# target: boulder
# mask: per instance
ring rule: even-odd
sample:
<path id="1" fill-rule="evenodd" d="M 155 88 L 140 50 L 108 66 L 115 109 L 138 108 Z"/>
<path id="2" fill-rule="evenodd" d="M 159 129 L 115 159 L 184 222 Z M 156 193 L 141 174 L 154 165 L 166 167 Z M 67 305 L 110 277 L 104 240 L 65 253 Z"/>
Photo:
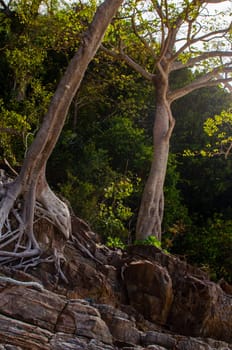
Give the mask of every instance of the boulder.
<path id="1" fill-rule="evenodd" d="M 129 258 L 125 258 L 124 273 L 125 283 L 127 288 L 130 304 L 132 305 L 149 320 L 161 324 L 166 325 L 170 330 L 186 336 L 207 337 L 232 342 L 232 301 L 231 294 L 225 293 L 229 288 L 227 284 L 223 291 L 220 285 L 210 281 L 206 273 L 198 268 L 190 265 L 174 256 L 165 253 L 158 248 L 151 246 L 134 246 L 128 248 Z"/>
<path id="2" fill-rule="evenodd" d="M 179 332 L 186 335 L 210 337 L 221 339 L 232 343 L 232 300 L 231 296 L 226 294 L 218 285 L 208 280 L 202 280 L 191 275 L 178 278 L 178 288 L 176 283 L 174 294 L 174 300 L 169 317 L 168 322 L 172 330 Z"/>
<path id="3" fill-rule="evenodd" d="M 156 263 L 146 260 L 139 260 L 137 261 L 133 261 L 125 267 L 123 275 L 130 304 L 138 311 L 144 315 L 147 319 L 162 325 L 166 323 L 173 300 L 173 296 L 172 281 L 166 268 Z"/>
<path id="4" fill-rule="evenodd" d="M 103 304 L 105 305 L 94 305 L 99 311 L 103 320 L 104 320 L 108 327 L 115 341 L 126 343 L 133 344 L 140 344 L 140 332 L 136 327 L 135 320 L 130 320 L 127 314 L 109 305 Z"/>

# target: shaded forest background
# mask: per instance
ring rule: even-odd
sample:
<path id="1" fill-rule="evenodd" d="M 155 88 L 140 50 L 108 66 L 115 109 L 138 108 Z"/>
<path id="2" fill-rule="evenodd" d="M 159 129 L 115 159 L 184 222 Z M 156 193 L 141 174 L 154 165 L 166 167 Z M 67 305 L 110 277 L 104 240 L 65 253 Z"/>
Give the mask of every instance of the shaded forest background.
<path id="1" fill-rule="evenodd" d="M 135 224 L 143 187 L 148 175 L 152 153 L 152 127 L 154 111 L 154 92 L 152 86 L 123 63 L 113 60 L 100 49 L 89 67 L 82 84 L 72 104 L 64 130 L 48 165 L 47 177 L 52 188 L 63 197 L 67 199 L 76 215 L 87 221 L 108 245 L 119 247 L 134 242 Z M 230 107 L 231 95 L 222 88 L 216 87 L 199 90 L 175 102 L 172 108 L 176 123 L 171 142 L 171 147 L 165 187 L 165 211 L 162 247 L 175 254 L 182 255 L 190 262 L 205 268 L 215 280 L 223 277 L 232 283 L 232 263 L 231 259 L 232 239 L 232 205 L 231 158 L 201 156 L 200 150 L 205 149 L 209 139 L 203 129 L 204 121 Z M 0 127 L 0 166 L 6 168 L 6 160 L 15 170 L 19 168 L 25 154 L 34 137 L 58 82 L 81 40 L 81 34 L 88 25 L 95 10 L 95 4 L 61 7 L 52 2 L 38 14 L 38 8 L 42 4 L 38 2 L 19 2 L 11 9 L 3 7 L 0 13 L 0 110 L 1 114 Z M 176 87 L 192 80 L 195 73 L 187 69 L 174 73 L 170 82 Z M 185 149 L 200 151 L 194 157 L 186 156 Z"/>

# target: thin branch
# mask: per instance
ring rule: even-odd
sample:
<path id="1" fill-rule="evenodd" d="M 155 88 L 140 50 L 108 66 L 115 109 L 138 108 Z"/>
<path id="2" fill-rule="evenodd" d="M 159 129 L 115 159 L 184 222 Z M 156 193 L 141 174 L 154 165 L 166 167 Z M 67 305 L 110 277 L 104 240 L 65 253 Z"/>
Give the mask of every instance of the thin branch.
<path id="1" fill-rule="evenodd" d="M 232 51 L 209 51 L 211 52 L 206 52 L 195 57 L 191 58 L 185 63 L 179 62 L 181 61 L 175 62 L 173 63 L 171 67 L 171 71 L 175 71 L 181 69 L 193 66 L 198 63 L 207 59 L 211 58 L 228 57 L 232 57 Z"/>
<path id="2" fill-rule="evenodd" d="M 118 60 L 122 60 L 126 63 L 137 72 L 143 76 L 146 80 L 151 81 L 153 80 L 154 75 L 145 70 L 145 69 L 133 60 L 121 50 L 120 54 L 116 52 L 108 49 L 102 45 L 101 44 L 101 48 L 105 53 Z"/>
<path id="3" fill-rule="evenodd" d="M 9 18 L 12 14 L 12 12 L 9 8 L 10 2 L 7 6 L 6 3 L 2 0 L 0 0 L 0 4 L 1 4 L 3 8 L 3 11 Z"/>
<path id="4" fill-rule="evenodd" d="M 209 72 L 209 74 L 202 77 L 198 79 L 192 83 L 179 89 L 173 91 L 168 93 L 168 99 L 170 103 L 194 91 L 195 90 L 205 87 L 209 87 L 216 86 L 220 84 L 226 84 L 232 81 L 232 77 L 228 78 L 215 78 L 217 74 L 210 74 Z"/>
<path id="5" fill-rule="evenodd" d="M 227 159 L 230 152 L 232 148 L 232 142 L 225 153 L 225 159 Z"/>
<path id="6" fill-rule="evenodd" d="M 137 30 L 137 28 L 135 22 L 134 16 L 131 17 L 132 28 L 134 32 L 134 33 L 143 44 L 146 49 L 150 52 L 154 59 L 157 59 L 157 56 L 155 52 L 152 48 L 144 38 L 145 37 L 140 36 Z"/>
<path id="7" fill-rule="evenodd" d="M 156 11 L 161 21 L 161 52 L 163 52 L 164 46 L 163 47 L 165 40 L 165 32 L 164 21 L 164 17 L 165 17 L 163 12 L 162 9 L 161 4 L 160 6 L 157 0 L 152 0 L 152 1 L 154 8 Z"/>
<path id="8" fill-rule="evenodd" d="M 195 37 L 189 40 L 181 47 L 179 49 L 175 54 L 173 58 L 173 59 L 177 59 L 180 54 L 185 50 L 192 45 L 200 42 L 204 42 L 208 41 L 212 39 L 212 37 L 214 38 L 221 34 L 222 34 L 223 37 L 226 33 L 228 33 L 231 28 L 231 24 L 228 28 L 226 28 L 208 33 L 201 36 L 195 38 Z"/>

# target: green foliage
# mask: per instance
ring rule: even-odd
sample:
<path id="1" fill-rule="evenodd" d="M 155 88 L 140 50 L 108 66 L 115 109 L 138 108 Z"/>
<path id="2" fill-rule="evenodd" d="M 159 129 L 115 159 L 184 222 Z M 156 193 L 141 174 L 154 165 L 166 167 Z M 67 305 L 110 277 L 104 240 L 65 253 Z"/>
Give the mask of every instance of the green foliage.
<path id="1" fill-rule="evenodd" d="M 180 165 L 175 154 L 170 153 L 169 155 L 167 171 L 164 189 L 165 203 L 164 218 L 163 222 L 164 234 L 163 240 L 166 241 L 166 246 L 172 241 L 169 241 L 174 233 L 176 232 L 177 227 L 181 227 L 189 224 L 190 220 L 187 207 L 184 205 L 184 201 L 179 187 L 181 182 L 180 175 L 178 168 Z"/>
<path id="2" fill-rule="evenodd" d="M 87 26 L 93 15 L 96 5 L 94 1 L 79 5 L 67 4 L 54 0 L 47 2 L 25 0 L 17 2 L 13 1 L 9 3 L 10 16 L 0 12 L 0 48 L 1 52 L 0 63 L 0 78 L 1 82 L 0 93 L 2 118 L 0 123 L 1 143 L 1 156 L 6 157 L 13 164 L 20 163 L 35 134 L 46 111 L 58 80 L 74 51 L 79 46 L 80 35 Z M 22 125 L 23 119 L 27 125 Z"/>
<path id="3" fill-rule="evenodd" d="M 149 237 L 143 240 L 137 240 L 133 243 L 136 245 L 149 245 L 154 246 L 158 248 L 163 249 L 161 248 L 161 244 L 160 240 L 156 239 L 158 238 L 154 236 L 149 236 Z"/>
<path id="4" fill-rule="evenodd" d="M 118 237 L 125 240 L 129 237 L 129 232 L 126 225 L 133 214 L 130 207 L 126 205 L 126 199 L 132 195 L 139 183 L 141 179 L 136 178 L 133 184 L 132 180 L 128 177 L 123 177 L 111 183 L 104 191 L 104 196 L 102 201 L 99 205 L 99 211 L 98 216 L 96 220 L 95 226 L 97 227 L 98 231 L 103 233 L 105 237 Z"/>
<path id="5" fill-rule="evenodd" d="M 232 281 L 232 262 L 231 258 L 232 240 L 232 220 L 227 220 L 223 219 L 222 215 L 215 214 L 213 218 L 208 219 L 207 222 L 197 226 L 193 225 L 189 230 L 177 235 L 172 248 L 171 252 L 185 255 L 188 261 L 199 266 L 207 267 L 213 280 L 217 280 L 223 277 L 226 280 L 231 283 Z"/>
<path id="6" fill-rule="evenodd" d="M 152 148 L 149 144 L 149 138 L 147 137 L 143 128 L 136 127 L 135 123 L 127 117 L 123 116 L 116 116 L 111 118 L 103 125 L 104 131 L 98 138 L 99 142 L 103 147 L 107 148 L 112 160 L 111 163 L 114 168 L 121 172 L 129 169 L 130 171 L 135 172 L 140 176 L 144 173 L 144 169 L 148 171 L 152 154 Z"/>
<path id="7" fill-rule="evenodd" d="M 111 248 L 116 248 L 125 249 L 125 245 L 119 237 L 114 237 L 108 236 L 106 242 L 106 246 L 107 246 Z"/>
<path id="8" fill-rule="evenodd" d="M 232 108 L 227 110 L 222 111 L 220 115 L 215 115 L 214 118 L 208 118 L 205 122 L 203 127 L 205 132 L 211 139 L 209 143 L 207 143 L 205 150 L 200 151 L 202 156 L 202 152 L 204 153 L 203 155 L 211 157 L 215 155 L 224 155 L 226 159 L 230 154 L 232 142 L 231 130 L 232 126 Z"/>
<path id="9" fill-rule="evenodd" d="M 7 110 L 4 106 L 3 100 L 0 100 L 0 112 L 1 116 L 0 123 L 0 133 L 1 137 L 0 140 L 0 144 L 1 156 L 7 158 L 13 165 L 17 164 L 16 153 L 18 153 L 18 147 L 25 151 L 25 144 L 27 136 L 31 128 L 30 124 L 28 123 L 26 115 L 22 115 L 13 110 Z M 21 152 L 21 159 L 23 155 Z"/>

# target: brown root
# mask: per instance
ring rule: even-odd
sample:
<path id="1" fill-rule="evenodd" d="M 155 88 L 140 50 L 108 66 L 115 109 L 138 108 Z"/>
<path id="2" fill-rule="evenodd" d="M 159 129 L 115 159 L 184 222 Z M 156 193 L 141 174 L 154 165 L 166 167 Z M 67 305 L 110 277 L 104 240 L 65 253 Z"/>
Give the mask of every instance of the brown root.
<path id="1" fill-rule="evenodd" d="M 57 274 L 61 277 L 63 281 L 68 282 L 61 269 L 62 255 L 61 257 L 55 248 L 53 251 L 53 256 L 47 257 L 42 257 L 43 253 L 42 249 L 34 233 L 34 223 L 42 218 L 46 220 L 59 229 L 59 230 L 67 240 L 71 232 L 71 221 L 68 206 L 57 197 L 47 185 L 39 195 L 40 203 L 36 199 L 36 188 L 35 183 L 31 183 L 27 188 L 22 191 L 22 186 L 16 187 L 17 183 L 12 180 L 5 183 L 6 177 L 0 175 L 0 198 L 1 202 L 0 213 L 0 222 L 1 226 L 0 237 L 0 266 L 4 266 L 3 265 L 25 270 L 31 267 L 37 266 L 40 262 L 52 262 L 56 265 Z"/>

